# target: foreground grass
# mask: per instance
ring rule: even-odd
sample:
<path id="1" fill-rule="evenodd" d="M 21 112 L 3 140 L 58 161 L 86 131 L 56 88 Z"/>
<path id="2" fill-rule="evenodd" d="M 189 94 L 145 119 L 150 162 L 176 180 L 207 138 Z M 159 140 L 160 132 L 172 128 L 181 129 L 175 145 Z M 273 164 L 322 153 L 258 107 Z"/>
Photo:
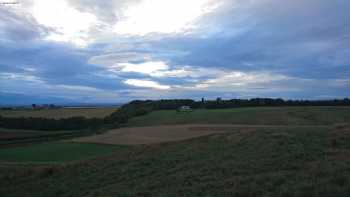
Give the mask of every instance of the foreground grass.
<path id="1" fill-rule="evenodd" d="M 17 147 L 8 148 L 4 148 L 0 149 L 0 161 L 13 162 L 60 162 L 78 160 L 90 158 L 110 153 L 118 149 L 118 146 L 105 145 L 89 144 L 85 144 L 56 142 L 54 143 L 47 143 L 39 144 Z"/>
<path id="2" fill-rule="evenodd" d="M 111 107 L 107 108 L 67 108 L 53 109 L 31 110 L 32 109 L 24 110 L 0 110 L 0 115 L 6 117 L 32 117 L 53 118 L 57 119 L 64 118 L 65 118 L 81 116 L 88 118 L 101 118 L 105 117 L 109 115 L 117 110 L 118 109 L 114 107 Z"/>
<path id="3" fill-rule="evenodd" d="M 195 110 L 189 113 L 179 113 L 174 110 L 170 110 L 156 111 L 144 116 L 137 117 L 129 120 L 128 126 L 148 126 L 157 125 L 180 124 L 194 124 L 198 123 L 221 124 L 243 124 L 266 125 L 329 125 L 339 123 L 350 122 L 350 107 L 256 107 L 252 108 L 219 109 L 210 110 L 204 109 Z"/>
<path id="4" fill-rule="evenodd" d="M 291 128 L 289 129 L 256 129 L 204 137 L 187 141 L 146 146 L 139 146 L 116 150 L 113 154 L 88 161 L 63 165 L 35 166 L 0 166 L 0 196 L 45 196 L 176 196 L 317 196 L 347 196 L 350 192 L 350 163 L 349 130 L 340 130 L 335 132 L 329 129 Z M 66 155 L 70 150 L 63 151 Z"/>

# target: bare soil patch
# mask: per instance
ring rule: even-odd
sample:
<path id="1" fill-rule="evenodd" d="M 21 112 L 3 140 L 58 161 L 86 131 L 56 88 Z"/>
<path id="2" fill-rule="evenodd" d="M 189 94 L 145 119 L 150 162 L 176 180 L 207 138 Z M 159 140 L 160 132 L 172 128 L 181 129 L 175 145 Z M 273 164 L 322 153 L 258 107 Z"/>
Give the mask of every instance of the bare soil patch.
<path id="1" fill-rule="evenodd" d="M 172 125 L 160 126 L 138 127 L 133 127 L 111 130 L 103 134 L 92 136 L 77 138 L 73 140 L 74 142 L 91 143 L 113 144 L 128 145 L 154 144 L 166 142 L 179 141 L 185 140 L 208 135 L 224 133 L 245 132 L 249 132 L 256 129 L 261 128 L 288 128 L 294 126 L 282 126 L 260 125 L 227 125 L 223 124 L 221 125 Z M 305 125 L 300 127 L 306 127 Z"/>
<path id="2" fill-rule="evenodd" d="M 337 125 L 336 125 L 334 129 L 333 129 L 331 133 L 332 137 L 339 137 L 337 138 L 345 137 L 343 138 L 347 137 L 350 137 L 350 124 L 339 124 Z"/>
<path id="3" fill-rule="evenodd" d="M 8 139 L 12 139 L 18 137 L 19 135 L 15 133 L 7 132 L 1 132 L 0 135 L 0 140 Z"/>
<path id="4" fill-rule="evenodd" d="M 22 132 L 18 131 L 13 131 L 2 129 L 4 130 L 0 130 L 0 140 L 17 139 L 15 138 L 22 137 L 27 137 L 36 135 L 40 134 L 40 132 L 36 133 L 37 132 L 27 131 Z"/>
<path id="5" fill-rule="evenodd" d="M 328 155 L 329 159 L 334 160 L 350 161 L 350 152 L 349 148 L 350 136 L 350 124 L 346 123 L 343 124 L 339 124 L 334 127 L 330 133 L 329 137 L 329 141 L 330 147 L 328 151 Z"/>

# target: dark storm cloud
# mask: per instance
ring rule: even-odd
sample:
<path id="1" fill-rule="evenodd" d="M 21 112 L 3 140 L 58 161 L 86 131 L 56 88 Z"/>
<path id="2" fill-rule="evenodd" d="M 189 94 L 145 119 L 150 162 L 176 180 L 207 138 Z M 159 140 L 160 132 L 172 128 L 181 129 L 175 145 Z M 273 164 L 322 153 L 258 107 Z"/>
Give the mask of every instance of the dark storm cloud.
<path id="1" fill-rule="evenodd" d="M 107 81 L 105 76 L 97 75 L 95 74 L 100 72 L 103 73 L 103 69 L 87 63 L 87 60 L 90 55 L 91 51 L 83 50 L 78 50 L 68 45 L 61 45 L 49 42 L 43 43 L 32 43 L 35 47 L 24 47 L 16 48 L 7 46 L 0 46 L 0 72 L 19 73 L 33 75 L 50 84 L 82 85 L 106 89 L 114 89 L 118 88 L 118 81 L 114 81 L 114 83 Z"/>
<path id="2" fill-rule="evenodd" d="M 243 70 L 273 70 L 287 74 L 311 78 L 344 77 L 349 76 L 350 72 L 349 66 L 350 62 L 350 21 L 349 2 L 341 0 L 332 1 L 320 0 L 303 1 L 299 0 L 287 1 L 266 1 L 242 1 L 231 9 L 226 8 L 217 17 L 207 18 L 209 29 L 218 29 L 213 33 L 209 32 L 207 37 L 199 38 L 194 37 L 182 38 L 171 38 L 155 44 L 156 48 L 171 46 L 180 50 L 189 52 L 186 56 L 176 57 L 172 59 L 175 64 L 189 64 L 207 67 L 222 67 Z"/>

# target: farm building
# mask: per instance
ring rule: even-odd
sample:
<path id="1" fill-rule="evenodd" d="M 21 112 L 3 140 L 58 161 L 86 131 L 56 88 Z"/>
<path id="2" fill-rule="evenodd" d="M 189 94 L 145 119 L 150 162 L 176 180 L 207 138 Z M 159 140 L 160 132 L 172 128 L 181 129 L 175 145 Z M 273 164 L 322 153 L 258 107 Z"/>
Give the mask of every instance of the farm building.
<path id="1" fill-rule="evenodd" d="M 182 106 L 178 108 L 177 111 L 180 112 L 191 112 L 192 110 L 193 109 L 189 106 Z"/>

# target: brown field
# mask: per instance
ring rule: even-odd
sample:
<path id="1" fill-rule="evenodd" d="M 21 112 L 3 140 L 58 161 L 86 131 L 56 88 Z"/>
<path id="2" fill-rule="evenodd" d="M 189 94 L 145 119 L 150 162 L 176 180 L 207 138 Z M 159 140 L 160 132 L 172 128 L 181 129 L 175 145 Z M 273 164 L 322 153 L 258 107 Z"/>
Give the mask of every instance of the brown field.
<path id="1" fill-rule="evenodd" d="M 24 110 L 0 110 L 0 115 L 6 117 L 35 117 L 52 118 L 56 119 L 63 118 L 67 118 L 71 117 L 82 116 L 88 118 L 102 118 L 109 115 L 117 110 L 117 108 L 113 107 L 109 107 L 111 108 L 68 108 L 52 109 L 30 110 L 32 109 Z"/>
<path id="2" fill-rule="evenodd" d="M 15 138 L 24 136 L 26 135 L 21 135 L 22 133 L 20 134 L 12 132 L 1 132 L 0 135 L 0 140 L 2 140 L 15 139 Z"/>
<path id="3" fill-rule="evenodd" d="M 88 143 L 104 144 L 127 145 L 155 144 L 159 143 L 177 141 L 185 140 L 208 135 L 232 132 L 246 132 L 253 131 L 257 129 L 266 128 L 274 129 L 287 128 L 306 128 L 311 127 L 313 128 L 318 127 L 322 128 L 328 126 L 301 126 L 257 125 L 230 125 L 226 124 L 208 125 L 202 124 L 200 125 L 183 125 L 161 126 L 137 127 L 133 127 L 111 130 L 103 134 L 98 135 L 79 138 L 73 140 L 73 142 Z"/>
<path id="4" fill-rule="evenodd" d="M 38 135 L 42 134 L 46 134 L 45 133 L 44 131 L 24 130 L 20 130 L 10 129 L 0 128 L 0 141 L 3 140 L 10 139 L 14 139 L 20 137 L 25 137 Z"/>

